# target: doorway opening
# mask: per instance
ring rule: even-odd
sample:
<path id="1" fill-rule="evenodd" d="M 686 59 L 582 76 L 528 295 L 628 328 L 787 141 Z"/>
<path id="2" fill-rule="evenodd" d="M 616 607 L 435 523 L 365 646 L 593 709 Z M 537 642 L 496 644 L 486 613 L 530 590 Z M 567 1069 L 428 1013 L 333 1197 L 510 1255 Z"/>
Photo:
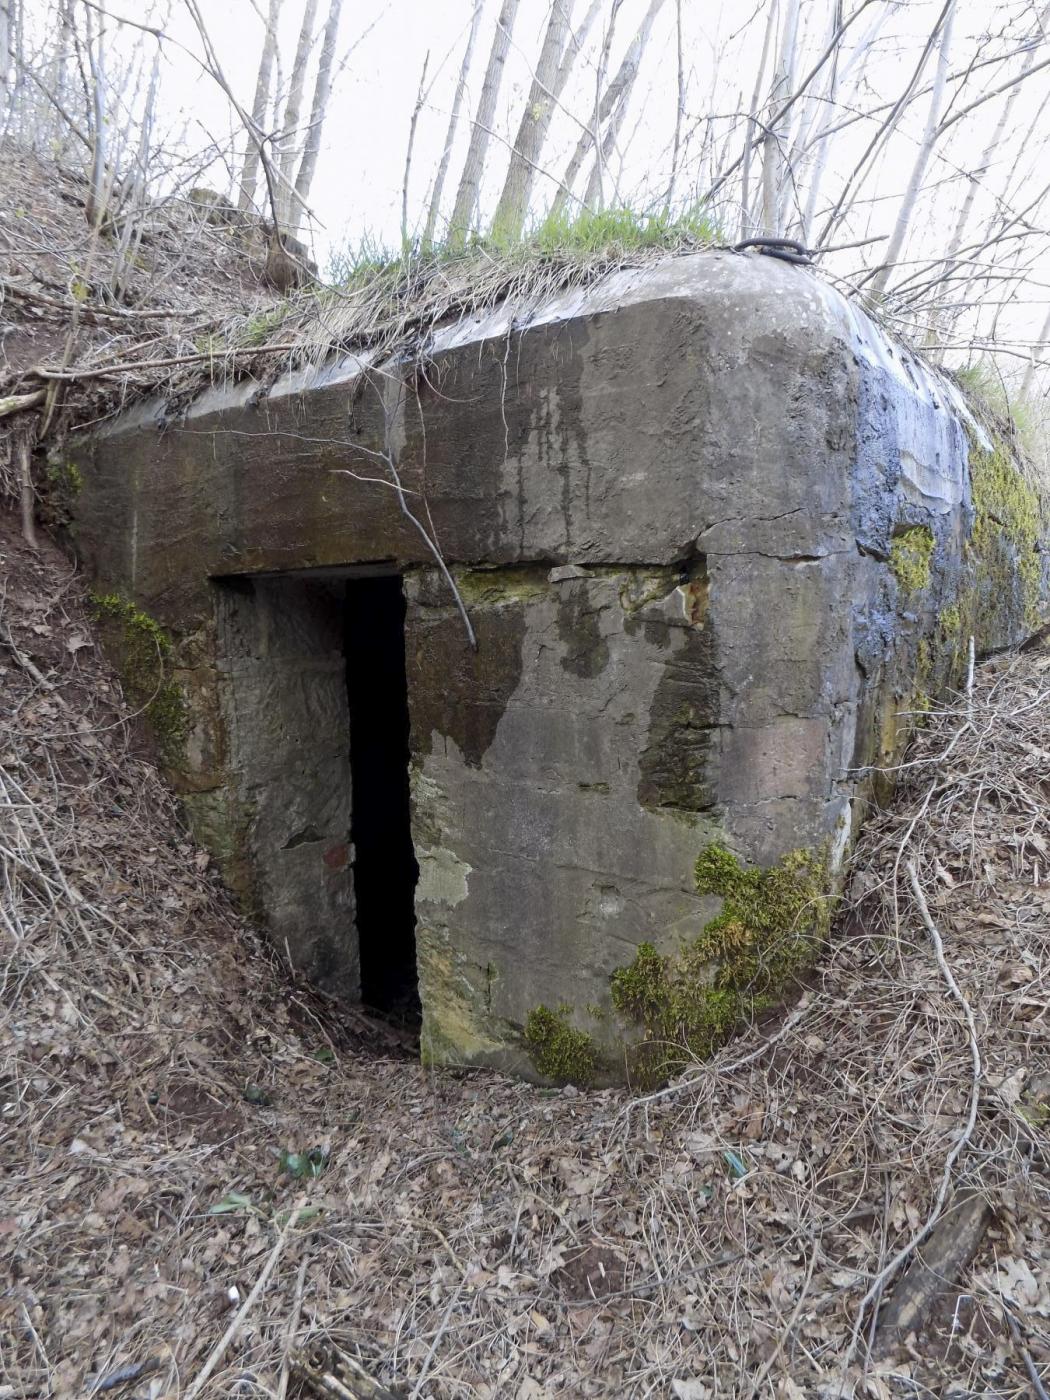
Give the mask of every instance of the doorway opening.
<path id="1" fill-rule="evenodd" d="M 409 780 L 409 718 L 405 658 L 405 598 L 399 574 L 351 579 L 346 583 L 344 645 L 350 729 L 350 759 L 352 800 L 351 833 L 355 853 L 353 870 L 363 1003 L 406 1025 L 419 1025 L 420 1009 L 416 961 L 414 896 L 418 873 L 411 835 Z"/>

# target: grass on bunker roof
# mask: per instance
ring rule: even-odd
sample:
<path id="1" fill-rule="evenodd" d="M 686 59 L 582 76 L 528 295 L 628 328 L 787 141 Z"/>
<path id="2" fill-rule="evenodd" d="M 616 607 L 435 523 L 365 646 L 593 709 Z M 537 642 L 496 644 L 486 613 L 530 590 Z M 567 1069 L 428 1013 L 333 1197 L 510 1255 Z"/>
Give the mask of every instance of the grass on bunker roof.
<path id="1" fill-rule="evenodd" d="M 8 273 L 0 282 L 0 314 L 5 321 L 0 393 L 26 392 L 46 383 L 61 384 L 65 425 L 86 426 L 145 395 L 158 394 L 178 403 L 208 384 L 250 378 L 267 385 L 286 370 L 317 363 L 336 351 L 368 352 L 374 361 L 424 357 L 435 329 L 483 314 L 510 299 L 521 318 L 559 294 L 594 283 L 615 269 L 640 266 L 714 243 L 715 231 L 699 209 L 641 214 L 623 209 L 548 217 L 517 241 L 472 237 L 464 244 L 380 249 L 367 240 L 334 256 L 328 278 L 281 297 L 264 286 L 265 231 L 262 225 L 214 222 L 207 209 L 184 200 L 163 200 L 145 217 L 143 242 L 133 261 L 121 257 L 121 220 L 94 237 L 84 221 L 82 180 L 27 154 L 0 208 L 0 240 L 10 257 Z"/>
<path id="2" fill-rule="evenodd" d="M 0 1233 L 6 1270 L 0 1302 L 0 1395 L 82 1397 L 131 1367 L 147 1368 L 107 1395 L 282 1397 L 289 1351 L 313 1347 L 354 1357 L 378 1380 L 416 1397 L 932 1395 L 1022 1397 L 1050 1364 L 1047 993 L 1050 929 L 1047 703 L 1050 653 L 1003 657 L 979 670 L 971 708 L 934 713 L 911 753 L 898 800 L 863 835 L 851 897 L 817 981 L 779 1024 L 753 1029 L 657 1097 L 545 1090 L 480 1072 L 428 1071 L 372 1042 L 286 973 L 227 900 L 205 855 L 192 846 L 96 640 L 76 570 L 46 540 L 35 555 L 6 519 L 2 527 L 0 799 L 4 1176 L 0 1180 Z M 974 1105 L 973 1128 L 951 1172 L 951 1185 L 984 1192 L 996 1212 L 979 1254 L 915 1340 L 860 1374 L 871 1318 L 858 1305 L 926 1220 Z M 968 1029 L 919 920 L 906 868 L 912 860 L 960 990 L 973 1010 L 983 1069 L 975 1087 Z M 218 1344 L 271 1260 L 274 1268 L 225 1351 Z"/>

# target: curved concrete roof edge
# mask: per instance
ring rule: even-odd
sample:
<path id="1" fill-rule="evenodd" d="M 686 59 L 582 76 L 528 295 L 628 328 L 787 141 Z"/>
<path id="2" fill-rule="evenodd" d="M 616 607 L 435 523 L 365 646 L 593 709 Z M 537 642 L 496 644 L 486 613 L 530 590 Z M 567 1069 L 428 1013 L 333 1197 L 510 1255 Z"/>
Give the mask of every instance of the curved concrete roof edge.
<path id="1" fill-rule="evenodd" d="M 673 300 L 723 304 L 739 297 L 741 313 L 761 303 L 769 334 L 803 335 L 810 346 L 818 335 L 828 344 L 837 339 L 861 362 L 895 380 L 905 392 L 927 405 L 956 413 L 987 446 L 987 435 L 956 384 L 898 339 L 888 334 L 869 315 L 813 271 L 758 253 L 709 250 L 686 254 L 671 254 L 658 261 L 611 271 L 600 279 L 543 301 L 511 300 L 500 302 L 479 316 L 465 317 L 437 331 L 431 347 L 432 356 L 505 336 L 512 330 L 526 331 L 650 302 Z M 268 401 L 350 381 L 376 362 L 374 353 L 334 353 L 321 362 L 285 371 L 261 396 Z M 232 385 L 209 385 L 184 409 L 183 419 L 197 418 L 219 410 L 246 406 L 259 391 L 259 383 L 248 378 Z M 143 400 L 98 432 L 101 438 L 139 429 L 164 415 L 165 399 L 156 397 Z"/>

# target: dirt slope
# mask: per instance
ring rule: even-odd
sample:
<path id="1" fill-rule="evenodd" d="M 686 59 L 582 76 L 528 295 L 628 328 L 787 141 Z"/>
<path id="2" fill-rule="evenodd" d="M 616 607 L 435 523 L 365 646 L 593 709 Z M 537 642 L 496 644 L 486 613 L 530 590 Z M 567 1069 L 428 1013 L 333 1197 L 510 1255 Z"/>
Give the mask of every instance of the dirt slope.
<path id="1" fill-rule="evenodd" d="M 202 855 L 191 846 L 93 635 L 89 606 L 71 563 L 49 544 L 33 555 L 7 520 L 0 535 L 0 900 L 3 1179 L 0 1183 L 0 1397 L 87 1395 L 98 1377 L 119 1397 L 297 1395 L 304 1381 L 282 1373 L 292 1347 L 347 1354 L 406 1395 L 445 1397 L 627 1396 L 1031 1395 L 1031 1368 L 1050 1369 L 1047 968 L 1050 949 L 1050 655 L 1034 651 L 980 671 L 970 717 L 933 716 L 912 757 L 898 804 L 864 838 L 852 912 L 842 918 L 823 974 L 784 1023 L 746 1035 L 661 1097 L 545 1091 L 483 1074 L 427 1073 L 290 981 L 232 909 Z M 948 1185 L 982 1192 L 996 1211 L 973 1264 L 914 1340 L 861 1372 L 874 1317 L 864 1295 L 890 1296 L 894 1259 L 927 1222 L 954 1151 Z M 912 860 L 946 951 L 941 968 L 915 909 L 907 865 Z M 982 1062 L 975 1096 L 968 1021 L 943 972 L 949 967 L 972 1015 Z M 215 1348 L 269 1262 L 273 1271 L 224 1352 Z"/>

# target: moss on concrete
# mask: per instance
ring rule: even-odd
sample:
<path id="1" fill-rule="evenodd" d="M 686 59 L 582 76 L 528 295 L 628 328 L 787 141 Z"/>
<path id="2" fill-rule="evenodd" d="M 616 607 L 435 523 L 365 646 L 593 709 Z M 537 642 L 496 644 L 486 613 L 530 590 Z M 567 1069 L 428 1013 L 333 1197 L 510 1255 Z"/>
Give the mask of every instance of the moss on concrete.
<path id="1" fill-rule="evenodd" d="M 955 602 L 943 608 L 938 616 L 938 629 L 942 639 L 946 644 L 957 643 L 961 640 L 963 624 L 962 610 L 959 603 Z"/>
<path id="2" fill-rule="evenodd" d="M 697 892 L 721 896 L 724 906 L 696 938 L 676 955 L 661 955 L 651 943 L 641 944 L 634 962 L 612 974 L 612 1001 L 619 1012 L 642 1027 L 646 1038 L 633 1056 L 635 1077 L 646 1083 L 664 1078 L 692 1056 L 706 1057 L 744 1023 L 783 1000 L 795 976 L 814 962 L 827 932 L 830 915 L 830 880 L 825 853 L 806 850 L 793 851 L 769 869 L 746 867 L 725 847 L 715 842 L 702 851 L 694 867 Z"/>
<path id="3" fill-rule="evenodd" d="M 531 1058 L 539 1073 L 552 1080 L 586 1086 L 593 1083 L 600 1066 L 600 1056 L 593 1038 L 585 1032 L 575 1028 L 568 1022 L 569 1008 L 564 1006 L 555 1011 L 541 1004 L 528 1013 L 525 1026 L 524 1038 Z"/>
<path id="4" fill-rule="evenodd" d="M 896 533 L 890 542 L 890 566 L 900 588 L 905 595 L 911 596 L 924 590 L 930 584 L 935 543 L 932 533 L 927 526 L 910 526 Z"/>
<path id="5" fill-rule="evenodd" d="M 1038 491 L 1026 480 L 1007 448 L 998 440 L 989 451 L 971 439 L 970 464 L 974 520 L 968 548 L 975 563 L 979 613 L 992 611 L 1013 599 L 1021 612 L 1024 626 L 1038 626 L 1042 583 L 1042 563 L 1038 547 L 1047 527 Z"/>
<path id="6" fill-rule="evenodd" d="M 156 740 L 161 757 L 168 766 L 176 767 L 181 757 L 189 720 L 187 705 L 181 687 L 170 676 L 172 645 L 169 636 L 155 620 L 118 593 L 99 594 L 92 594 L 93 609 L 115 662 L 129 701 L 144 713 Z"/>

